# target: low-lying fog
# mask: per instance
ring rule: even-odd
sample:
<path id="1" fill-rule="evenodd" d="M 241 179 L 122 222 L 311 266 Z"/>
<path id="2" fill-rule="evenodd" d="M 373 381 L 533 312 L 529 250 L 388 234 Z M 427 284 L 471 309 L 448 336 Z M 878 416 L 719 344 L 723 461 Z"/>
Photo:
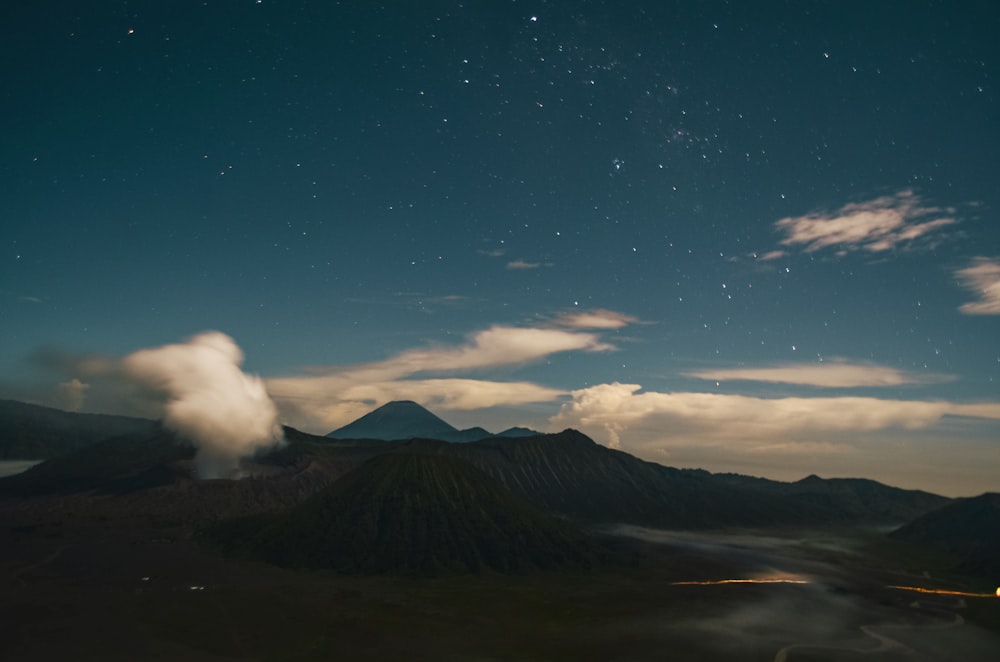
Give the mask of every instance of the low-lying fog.
<path id="1" fill-rule="evenodd" d="M 35 465 L 43 461 L 41 460 L 10 460 L 6 461 L 0 461 L 0 478 L 18 474 L 23 472 Z"/>
<path id="2" fill-rule="evenodd" d="M 775 662 L 801 660 L 847 659 L 855 654 L 905 655 L 910 660 L 991 660 L 1000 643 L 1000 636 L 967 622 L 963 616 L 968 600 L 992 599 L 923 594 L 891 588 L 893 584 L 914 585 L 927 578 L 910 575 L 906 581 L 886 582 L 881 573 L 871 570 L 864 550 L 866 542 L 880 534 L 873 528 L 853 536 L 847 533 L 805 532 L 798 536 L 781 532 L 708 532 L 666 531 L 619 525 L 609 532 L 655 543 L 738 570 L 727 576 L 706 576 L 716 565 L 708 563 L 693 576 L 666 587 L 672 598 L 691 601 L 691 618 L 666 620 L 652 616 L 647 622 L 629 624 L 622 636 L 637 635 L 645 628 L 668 629 L 683 640 L 690 640 L 690 650 L 712 651 L 707 658 L 769 659 L 772 651 Z"/>

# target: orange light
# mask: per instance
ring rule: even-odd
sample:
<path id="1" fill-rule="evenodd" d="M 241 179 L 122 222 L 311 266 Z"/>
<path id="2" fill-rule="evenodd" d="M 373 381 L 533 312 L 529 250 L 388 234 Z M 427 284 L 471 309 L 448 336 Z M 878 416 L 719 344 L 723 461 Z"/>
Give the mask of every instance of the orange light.
<path id="1" fill-rule="evenodd" d="M 775 578 L 773 579 L 729 579 L 706 581 L 684 581 L 674 582 L 670 585 L 710 585 L 733 584 L 775 584 L 779 583 L 796 584 L 805 584 L 810 583 L 806 580 L 781 578 Z"/>
<path id="2" fill-rule="evenodd" d="M 977 593 L 939 589 L 931 589 L 920 587 L 895 585 L 891 585 L 887 588 L 910 591 L 929 594 L 946 595 L 969 597 L 994 597 L 994 594 L 984 593 Z M 1000 597 L 1000 588 L 997 588 L 996 597 Z"/>

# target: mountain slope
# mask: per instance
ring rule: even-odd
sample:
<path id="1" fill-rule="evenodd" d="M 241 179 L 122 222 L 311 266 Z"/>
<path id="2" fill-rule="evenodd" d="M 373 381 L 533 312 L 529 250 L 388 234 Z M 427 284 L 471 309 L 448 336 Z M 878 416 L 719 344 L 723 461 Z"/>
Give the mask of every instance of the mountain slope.
<path id="1" fill-rule="evenodd" d="M 957 560 L 957 570 L 995 578 L 1000 576 L 1000 493 L 985 493 L 980 496 L 955 500 L 941 508 L 921 516 L 890 534 L 892 538 L 913 543 L 927 544 L 951 553 Z"/>
<path id="2" fill-rule="evenodd" d="M 167 466 L 178 461 L 189 460 L 195 455 L 193 447 L 179 442 L 173 434 L 162 428 L 145 434 L 127 435 L 101 440 L 64 455 L 49 459 L 30 468 L 26 471 L 0 480 L 0 494 L 16 495 L 67 494 L 94 490 L 109 493 L 117 493 L 145 489 L 173 482 L 176 469 Z"/>
<path id="3" fill-rule="evenodd" d="M 451 442 L 469 442 L 492 437 L 492 433 L 480 427 L 459 430 L 420 405 L 412 401 L 392 401 L 342 427 L 327 433 L 326 437 L 336 439 L 375 439 L 389 441 L 395 441 L 413 439 L 432 439 Z M 531 436 L 539 433 L 523 428 L 512 428 L 501 433 L 502 436 Z"/>
<path id="4" fill-rule="evenodd" d="M 157 423 L 150 420 L 118 416 L 72 413 L 47 407 L 9 400 L 0 400 L 0 460 L 17 459 L 41 460 L 56 457 L 84 447 L 100 440 L 127 435 L 139 435 L 151 432 L 157 427 Z"/>
<path id="5" fill-rule="evenodd" d="M 278 565 L 334 569 L 347 572 L 433 575 L 448 572 L 475 572 L 487 569 L 503 572 L 589 563 L 593 547 L 586 537 L 566 524 L 537 511 L 514 497 L 496 482 L 464 461 L 444 456 L 413 453 L 392 453 L 375 457 L 301 505 L 284 514 L 226 522 L 210 529 L 203 536 L 228 551 L 246 554 Z"/>
<path id="6" fill-rule="evenodd" d="M 738 480 L 699 470 L 680 470 L 641 460 L 629 454 L 604 447 L 573 429 L 556 434 L 522 438 L 492 438 L 458 446 L 420 441 L 409 442 L 413 446 L 466 459 L 507 487 L 512 493 L 545 511 L 587 523 L 629 523 L 651 526 L 689 528 L 737 526 L 800 525 L 837 521 L 901 522 L 940 506 L 948 499 L 924 493 L 915 494 L 869 481 L 846 482 L 854 489 L 831 488 L 823 495 L 825 480 L 810 487 L 812 493 L 799 485 L 761 479 Z M 879 498 L 859 498 L 857 491 L 874 491 Z"/>
<path id="7" fill-rule="evenodd" d="M 0 493 L 15 497 L 51 494 L 85 494 L 128 495 L 128 508 L 192 523 L 270 511 L 297 505 L 378 455 L 406 452 L 445 456 L 472 464 L 518 498 L 542 512 L 587 524 L 625 523 L 668 528 L 706 528 L 736 526 L 811 525 L 832 522 L 864 521 L 891 524 L 907 521 L 948 503 L 946 498 L 921 492 L 902 490 L 859 479 L 824 480 L 813 476 L 793 484 L 743 476 L 668 468 L 598 444 L 573 429 L 552 435 L 491 436 L 471 443 L 455 444 L 418 438 L 396 441 L 365 440 L 318 437 L 286 428 L 287 445 L 244 464 L 246 479 L 237 481 L 194 481 L 190 465 L 192 450 L 150 422 L 138 422 L 153 428 L 92 443 L 56 459 L 48 460 L 21 475 L 0 480 Z M 387 421 L 405 423 L 396 434 L 431 433 L 454 428 L 413 402 L 396 402 L 372 413 L 367 422 L 380 426 Z M 65 435 L 72 440 L 84 433 L 92 418 L 58 412 L 71 428 Z M 41 408 L 46 419 L 60 418 Z M 421 420 L 423 428 L 405 427 Z M 100 507 L 118 508 L 111 500 Z"/>

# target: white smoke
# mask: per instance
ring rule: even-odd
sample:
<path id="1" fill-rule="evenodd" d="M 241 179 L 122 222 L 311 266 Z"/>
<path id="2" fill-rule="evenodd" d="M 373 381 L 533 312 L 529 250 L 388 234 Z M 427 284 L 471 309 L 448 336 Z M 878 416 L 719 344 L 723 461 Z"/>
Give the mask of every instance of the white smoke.
<path id="1" fill-rule="evenodd" d="M 262 380 L 241 370 L 244 355 L 232 338 L 218 331 L 208 331 L 192 337 L 185 342 L 137 351 L 122 359 L 122 371 L 127 379 L 155 391 L 163 398 L 163 424 L 192 442 L 197 450 L 195 461 L 199 475 L 204 478 L 238 477 L 241 459 L 250 457 L 256 452 L 282 443 L 283 437 L 276 406 L 267 393 Z"/>
<path id="2" fill-rule="evenodd" d="M 78 412 L 81 410 L 85 400 L 87 391 L 91 386 L 74 377 L 70 381 L 58 384 L 58 393 L 65 409 L 72 412 Z"/>

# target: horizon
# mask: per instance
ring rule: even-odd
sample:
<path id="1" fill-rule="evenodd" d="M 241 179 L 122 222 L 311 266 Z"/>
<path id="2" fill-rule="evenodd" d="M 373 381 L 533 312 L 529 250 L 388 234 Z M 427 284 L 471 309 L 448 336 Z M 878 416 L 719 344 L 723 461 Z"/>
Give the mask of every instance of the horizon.
<path id="1" fill-rule="evenodd" d="M 785 483 L 796 483 L 812 478 L 818 478 L 822 480 L 870 480 L 892 487 L 909 490 L 916 490 L 956 499 L 976 497 L 991 493 L 1000 493 L 995 490 L 987 490 L 965 494 L 948 494 L 916 486 L 908 486 L 889 483 L 866 475 L 823 475 L 818 472 L 813 472 L 797 477 L 773 477 L 737 471 L 711 470 L 698 466 L 677 466 L 655 459 L 645 458 L 620 448 L 615 449 L 656 464 L 675 469 L 695 471 L 707 471 L 713 474 L 733 474 Z M 0 465 L 18 465 L 17 470 L 7 473 L 0 473 L 0 477 L 21 472 L 41 461 L 17 459 L 19 460 L 0 461 Z M 485 429 L 487 433 L 493 436 L 512 428 L 525 428 L 518 425 L 510 426 L 494 431 L 482 425 L 456 426 L 446 420 L 447 424 L 459 430 L 477 427 Z M 582 431 L 575 428 L 566 428 L 559 430 L 531 430 L 543 436 L 555 435 L 568 431 L 580 432 L 596 443 L 600 443 Z M 373 407 L 368 413 L 394 403 L 414 403 L 436 417 L 436 413 L 414 401 L 405 399 L 392 401 Z M 65 413 L 91 415 L 129 415 L 104 412 L 76 411 L 54 408 Z M 323 437 L 338 430 L 332 430 L 327 433 L 317 433 L 299 429 L 282 422 L 283 426 L 314 436 Z M 14 400 L 23 404 L 51 407 L 50 405 Z M 446 443 L 476 443 L 467 441 L 446 441 Z M 159 423 L 164 424 L 163 419 L 150 419 Z M 404 441 L 402 439 L 393 439 L 386 442 Z M 345 424 L 345 426 L 359 420 L 355 419 Z"/>
<path id="2" fill-rule="evenodd" d="M 212 402 L 224 403 L 219 419 L 247 419 L 236 437 L 266 447 L 278 422 L 322 435 L 393 399 L 410 398 L 457 427 L 577 429 L 600 443 L 661 464 L 790 480 L 810 475 L 859 477 L 955 497 L 1000 490 L 1000 209 L 997 13 L 972 5 L 914 7 L 896 0 L 859 12 L 851 7 L 639 2 L 623 7 L 558 0 L 549 3 L 383 7 L 269 3 L 19 7 L 0 27 L 7 100 L 1 111 L 12 131 L 0 156 L 0 238 L 6 250 L 0 263 L 0 396 L 75 411 L 164 417 L 201 435 Z"/>

